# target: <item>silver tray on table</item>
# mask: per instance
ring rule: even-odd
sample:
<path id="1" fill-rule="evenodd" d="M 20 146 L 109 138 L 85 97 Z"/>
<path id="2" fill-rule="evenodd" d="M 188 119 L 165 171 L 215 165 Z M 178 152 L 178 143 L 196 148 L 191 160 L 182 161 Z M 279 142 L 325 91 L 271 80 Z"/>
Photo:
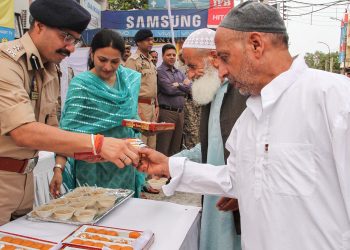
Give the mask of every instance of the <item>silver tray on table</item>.
<path id="1" fill-rule="evenodd" d="M 125 189 L 106 189 L 106 194 L 109 195 L 115 195 L 116 199 L 114 205 L 101 213 L 94 216 L 93 220 L 87 222 L 83 222 L 77 221 L 74 215 L 71 219 L 66 220 L 62 220 L 54 217 L 54 215 L 49 216 L 51 217 L 44 218 L 40 217 L 36 214 L 35 209 L 26 215 L 26 219 L 30 220 L 31 221 L 36 221 L 55 222 L 76 225 L 90 224 L 92 225 L 96 224 L 96 223 L 108 214 L 115 208 L 133 196 L 134 192 L 133 190 Z M 56 200 L 63 199 L 69 194 L 70 193 L 68 193 Z M 48 203 L 44 205 L 51 205 L 51 203 Z M 69 203 L 65 205 L 65 206 L 69 206 Z"/>

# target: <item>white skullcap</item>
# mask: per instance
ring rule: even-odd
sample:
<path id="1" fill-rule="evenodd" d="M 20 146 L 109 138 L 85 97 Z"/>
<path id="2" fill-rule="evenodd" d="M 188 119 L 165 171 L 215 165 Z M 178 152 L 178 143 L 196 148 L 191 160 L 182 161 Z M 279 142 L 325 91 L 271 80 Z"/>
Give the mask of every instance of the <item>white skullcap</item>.
<path id="1" fill-rule="evenodd" d="M 215 35 L 215 31 L 212 30 L 207 28 L 205 28 L 197 30 L 189 35 L 184 42 L 182 48 L 195 48 L 200 49 L 198 48 L 209 49 L 213 49 L 215 50 L 216 48 L 214 40 Z"/>

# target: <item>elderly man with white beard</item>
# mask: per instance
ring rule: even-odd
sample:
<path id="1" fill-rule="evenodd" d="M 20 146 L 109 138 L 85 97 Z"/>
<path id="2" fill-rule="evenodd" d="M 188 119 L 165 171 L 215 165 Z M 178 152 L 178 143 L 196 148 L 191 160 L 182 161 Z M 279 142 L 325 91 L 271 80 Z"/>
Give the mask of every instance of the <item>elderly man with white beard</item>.
<path id="1" fill-rule="evenodd" d="M 246 107 L 245 103 L 247 98 L 243 96 L 229 84 L 219 78 L 216 59 L 216 53 L 214 41 L 215 31 L 208 29 L 201 29 L 192 33 L 185 41 L 183 45 L 183 57 L 188 68 L 187 74 L 188 78 L 192 80 L 192 92 L 193 100 L 202 106 L 200 126 L 200 143 L 194 149 L 184 151 L 174 156 L 185 156 L 193 160 L 214 165 L 221 165 L 226 164 L 226 160 L 229 154 L 224 145 L 235 122 Z M 201 223 L 200 242 L 200 249 L 241 249 L 240 238 L 240 220 L 237 199 L 222 198 L 210 195 L 205 195 L 203 201 L 203 210 Z M 219 211 L 216 206 L 217 202 L 225 203 L 223 211 Z"/>

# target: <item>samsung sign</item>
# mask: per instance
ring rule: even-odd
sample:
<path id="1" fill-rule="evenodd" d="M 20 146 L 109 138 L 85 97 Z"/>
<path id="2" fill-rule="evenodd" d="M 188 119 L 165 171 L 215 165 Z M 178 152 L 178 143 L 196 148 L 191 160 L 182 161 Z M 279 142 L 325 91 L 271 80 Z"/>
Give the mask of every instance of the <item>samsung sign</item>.
<path id="1" fill-rule="evenodd" d="M 130 16 L 127 17 L 127 22 L 126 27 L 127 29 L 144 28 L 151 28 L 162 29 L 162 28 L 166 29 L 170 27 L 170 19 L 168 15 L 166 15 L 161 16 L 144 16 L 146 17 L 140 16 L 136 17 Z M 201 26 L 201 16 L 199 15 L 192 15 L 194 16 L 186 15 L 176 15 L 171 17 L 173 20 L 173 27 L 175 28 L 190 27 L 195 27 L 197 28 Z"/>
<path id="2" fill-rule="evenodd" d="M 202 10 L 194 9 L 192 10 L 173 10 L 172 13 L 171 19 L 169 18 L 167 10 L 146 10 L 124 11 L 106 11 L 102 12 L 102 27 L 107 28 L 125 30 L 131 29 L 132 30 L 144 28 L 155 29 L 155 30 L 170 29 L 170 20 L 172 20 L 174 29 L 189 30 L 193 30 L 207 27 L 207 18 L 208 14 L 207 10 Z"/>

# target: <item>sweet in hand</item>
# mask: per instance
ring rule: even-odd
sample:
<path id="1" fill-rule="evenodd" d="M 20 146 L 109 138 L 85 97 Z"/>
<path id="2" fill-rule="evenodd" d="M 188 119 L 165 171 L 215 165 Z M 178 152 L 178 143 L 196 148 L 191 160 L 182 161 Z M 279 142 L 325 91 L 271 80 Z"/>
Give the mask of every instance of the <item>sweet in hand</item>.
<path id="1" fill-rule="evenodd" d="M 167 176 L 168 177 L 170 176 L 169 169 L 169 158 L 163 154 L 159 152 L 149 148 L 142 148 L 139 150 L 140 156 L 140 161 L 138 166 L 137 167 L 138 171 L 145 172 L 151 175 Z"/>

